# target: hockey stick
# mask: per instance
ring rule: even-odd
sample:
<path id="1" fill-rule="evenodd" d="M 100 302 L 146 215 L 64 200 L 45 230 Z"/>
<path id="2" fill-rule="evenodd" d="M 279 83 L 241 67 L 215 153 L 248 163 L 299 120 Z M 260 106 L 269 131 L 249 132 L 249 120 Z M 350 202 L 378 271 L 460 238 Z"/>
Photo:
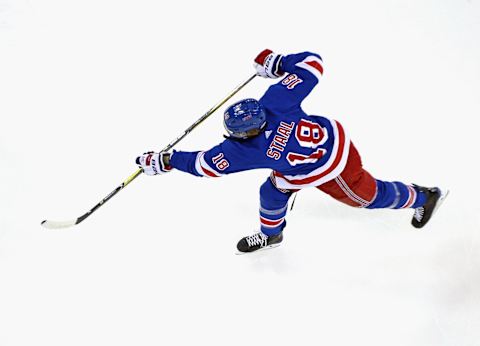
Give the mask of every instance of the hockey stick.
<path id="1" fill-rule="evenodd" d="M 109 194 L 86 213 L 76 219 L 67 221 L 57 221 L 45 220 L 41 222 L 41 225 L 48 229 L 57 229 L 70 227 L 78 224 L 84 220 L 114 196 L 125 187 L 138 177 L 142 172 L 144 171 L 140 168 Z M 184 133 L 168 144 L 161 152 L 169 151 L 199 125 L 217 110 L 226 102 L 258 75 L 254 74 L 241 84 L 235 88 L 232 92 L 209 110 L 189 127 L 184 132 Z"/>

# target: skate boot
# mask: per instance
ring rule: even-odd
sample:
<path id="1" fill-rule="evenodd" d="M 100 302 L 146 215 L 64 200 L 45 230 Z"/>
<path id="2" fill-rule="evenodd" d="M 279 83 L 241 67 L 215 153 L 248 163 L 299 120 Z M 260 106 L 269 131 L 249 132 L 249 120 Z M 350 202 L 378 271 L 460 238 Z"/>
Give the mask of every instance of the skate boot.
<path id="1" fill-rule="evenodd" d="M 426 194 L 426 203 L 422 206 L 415 209 L 414 215 L 412 219 L 412 223 L 413 227 L 417 228 L 421 228 L 426 225 L 426 224 L 434 213 L 442 203 L 448 194 L 448 190 L 442 191 L 437 187 L 429 188 L 414 185 L 418 190 Z"/>
<path id="2" fill-rule="evenodd" d="M 259 232 L 252 235 L 244 237 L 237 243 L 237 248 L 240 253 L 247 253 L 257 251 L 257 250 L 279 246 L 283 239 L 283 234 L 281 231 L 278 235 L 268 236 L 261 232 Z"/>

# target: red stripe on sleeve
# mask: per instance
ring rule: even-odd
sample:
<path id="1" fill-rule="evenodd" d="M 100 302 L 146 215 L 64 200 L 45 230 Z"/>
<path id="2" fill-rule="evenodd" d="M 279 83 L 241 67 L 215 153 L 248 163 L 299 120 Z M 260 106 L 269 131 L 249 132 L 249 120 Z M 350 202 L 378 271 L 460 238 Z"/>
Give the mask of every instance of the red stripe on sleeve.
<path id="1" fill-rule="evenodd" d="M 202 169 L 205 174 L 211 177 L 217 177 L 219 176 L 215 174 L 209 170 L 205 169 L 202 165 L 201 167 Z"/>
<path id="2" fill-rule="evenodd" d="M 307 61 L 309 62 L 304 62 L 307 64 L 311 66 L 316 69 L 323 75 L 323 66 L 319 63 L 316 61 Z"/>

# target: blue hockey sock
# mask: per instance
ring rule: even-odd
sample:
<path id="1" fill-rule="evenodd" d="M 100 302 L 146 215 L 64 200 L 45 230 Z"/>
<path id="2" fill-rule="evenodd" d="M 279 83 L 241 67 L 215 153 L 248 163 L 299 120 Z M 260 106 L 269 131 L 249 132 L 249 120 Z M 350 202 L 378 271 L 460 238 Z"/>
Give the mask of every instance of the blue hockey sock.
<path id="1" fill-rule="evenodd" d="M 273 184 L 269 178 L 260 188 L 260 220 L 262 233 L 271 236 L 280 233 L 286 225 L 285 217 L 288 209 L 288 200 L 292 193 L 290 192 L 283 192 L 277 189 Z"/>
<path id="2" fill-rule="evenodd" d="M 425 194 L 414 187 L 400 182 L 387 182 L 379 180 L 376 180 L 377 186 L 377 194 L 374 200 L 367 208 L 371 209 L 388 208 L 394 209 L 415 208 L 422 206 L 426 202 L 426 198 Z"/>

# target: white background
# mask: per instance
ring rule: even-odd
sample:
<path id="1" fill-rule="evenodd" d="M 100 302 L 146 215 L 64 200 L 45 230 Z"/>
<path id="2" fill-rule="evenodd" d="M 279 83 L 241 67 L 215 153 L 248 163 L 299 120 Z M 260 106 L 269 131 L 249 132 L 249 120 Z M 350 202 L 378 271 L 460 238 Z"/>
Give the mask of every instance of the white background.
<path id="1" fill-rule="evenodd" d="M 480 346 L 480 228 L 478 200 L 478 121 L 480 110 L 480 4 L 479 0 L 407 1 L 226 1 L 0 0 L 0 345 L 261 345 Z M 252 57 L 266 47 L 285 54 L 308 50 L 320 53 L 325 61 L 325 77 L 304 104 L 306 112 L 334 117 L 344 124 L 362 155 L 365 167 L 380 179 L 451 188 L 451 194 L 429 225 L 421 232 L 409 226 L 412 211 L 363 210 L 346 207 L 313 189 L 301 192 L 289 217 L 284 242 L 280 248 L 248 256 L 235 256 L 236 241 L 257 229 L 258 188 L 270 172 L 263 170 L 246 172 L 219 179 L 203 179 L 176 172 L 160 177 L 140 177 L 77 228 L 50 232 L 40 227 L 41 219 L 69 220 L 86 212 L 137 169 L 133 159 L 147 149 L 161 149 L 252 73 Z M 177 146 L 184 150 L 207 149 L 222 140 L 221 110 Z M 257 78 L 233 99 L 260 97 L 270 82 Z"/>

